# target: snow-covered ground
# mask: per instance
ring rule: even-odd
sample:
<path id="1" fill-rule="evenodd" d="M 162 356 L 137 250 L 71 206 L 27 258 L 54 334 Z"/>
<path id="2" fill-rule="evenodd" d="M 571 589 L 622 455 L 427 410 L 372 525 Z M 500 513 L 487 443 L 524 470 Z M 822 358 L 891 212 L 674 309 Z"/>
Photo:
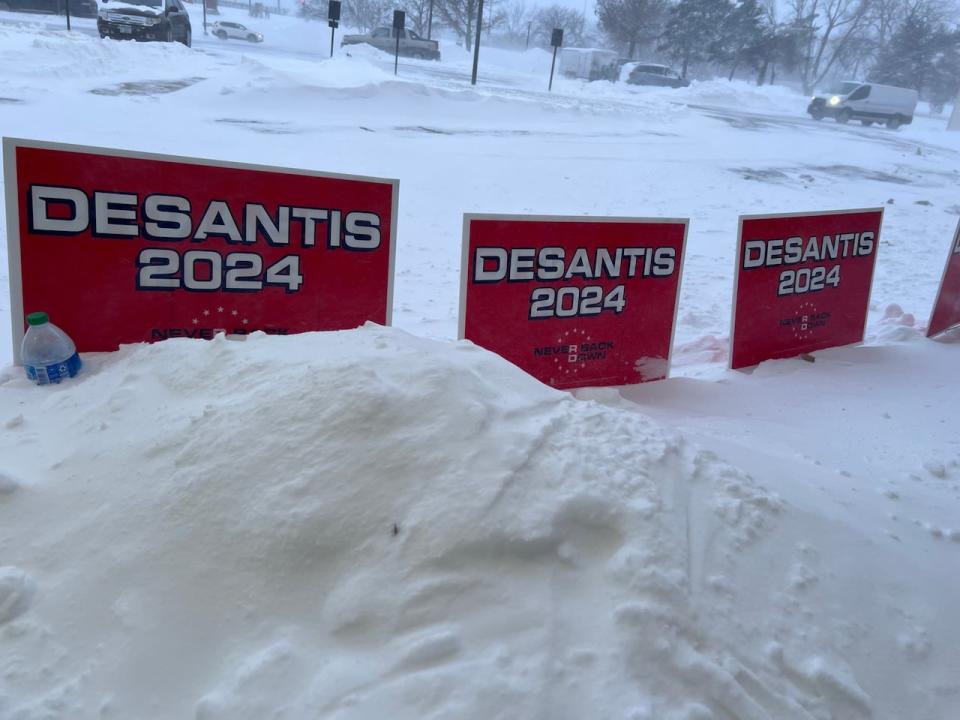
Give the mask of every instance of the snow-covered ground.
<path id="1" fill-rule="evenodd" d="M 56 388 L 36 389 L 10 366 L 9 300 L 0 292 L 0 588 L 0 718 L 525 718 L 940 720 L 960 717 L 960 450 L 956 342 L 926 340 L 923 331 L 959 212 L 960 137 L 945 132 L 946 119 L 923 114 L 897 132 L 806 119 L 806 98 L 788 90 L 717 81 L 672 91 L 558 79 L 547 94 L 548 53 L 482 50 L 480 85 L 469 86 L 470 55 L 445 41 L 441 63 L 404 60 L 395 79 L 392 58 L 362 47 L 325 59 L 330 36 L 325 25 L 280 17 L 250 23 L 265 32 L 263 46 L 203 37 L 197 8 L 191 8 L 196 47 L 100 41 L 89 19 L 68 36 L 53 18 L 0 13 L 0 132 L 6 135 L 401 179 L 394 326 L 296 337 L 161 343 L 88 358 L 80 379 Z M 462 212 L 691 217 L 671 379 L 632 388 L 555 393 L 485 351 L 455 342 Z M 881 206 L 886 207 L 866 343 L 738 373 L 725 370 L 738 214 Z M 0 285 L 7 285 L 5 243 L 0 243 Z"/>

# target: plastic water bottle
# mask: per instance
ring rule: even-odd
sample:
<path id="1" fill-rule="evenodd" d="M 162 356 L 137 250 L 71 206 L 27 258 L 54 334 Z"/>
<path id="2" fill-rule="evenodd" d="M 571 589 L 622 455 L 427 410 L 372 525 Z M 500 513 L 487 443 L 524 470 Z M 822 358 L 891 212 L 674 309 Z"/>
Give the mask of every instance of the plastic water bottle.
<path id="1" fill-rule="evenodd" d="M 28 329 L 22 340 L 21 351 L 21 358 L 28 378 L 39 385 L 58 383 L 65 378 L 74 377 L 81 368 L 82 364 L 74 343 L 66 333 L 54 324 L 50 323 L 46 312 L 35 312 L 27 315 Z"/>

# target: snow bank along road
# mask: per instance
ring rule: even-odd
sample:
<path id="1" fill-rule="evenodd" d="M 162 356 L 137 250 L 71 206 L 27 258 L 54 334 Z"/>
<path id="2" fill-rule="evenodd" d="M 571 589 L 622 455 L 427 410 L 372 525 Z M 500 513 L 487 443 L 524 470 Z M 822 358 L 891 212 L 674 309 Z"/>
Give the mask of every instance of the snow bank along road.
<path id="1" fill-rule="evenodd" d="M 827 353 L 815 364 L 783 361 L 722 383 L 675 379 L 634 389 L 629 402 L 606 390 L 589 402 L 546 388 L 488 352 L 372 326 L 354 331 L 282 337 L 252 336 L 246 342 L 173 340 L 89 359 L 82 378 L 39 395 L 13 368 L 0 375 L 0 558 L 0 713 L 11 718 L 71 717 L 242 718 L 284 717 L 761 719 L 953 717 L 958 707 L 957 530 L 960 466 L 952 403 L 930 384 L 955 368 L 955 347 L 916 341 Z M 783 409 L 768 402 L 787 387 L 804 399 Z M 878 407 L 873 384 L 893 387 Z M 920 371 L 909 391 L 898 380 Z M 917 424 L 926 434 L 902 437 Z"/>
<path id="2" fill-rule="evenodd" d="M 213 342 L 172 341 L 91 358 L 78 381 L 45 391 L 29 386 L 14 367 L 0 371 L 0 718 L 527 718 L 941 720 L 960 716 L 960 572 L 960 466 L 955 343 L 928 341 L 921 336 L 957 216 L 958 140 L 942 132 L 944 121 L 924 117 L 897 132 L 800 121 L 806 99 L 784 91 L 719 82 L 669 92 L 559 80 L 552 95 L 542 92 L 547 56 L 487 52 L 490 70 L 513 80 L 469 89 L 436 73 L 467 64 L 450 49 L 441 65 L 395 80 L 376 55 L 362 51 L 319 62 L 260 51 L 114 43 L 30 26 L 0 27 L 0 118 L 8 135 L 401 179 L 394 329 Z M 464 211 L 691 217 L 673 379 L 625 390 L 580 391 L 577 398 L 542 387 L 491 354 L 450 340 L 456 335 L 461 216 Z M 817 362 L 764 363 L 750 375 L 725 372 L 737 214 L 879 206 L 886 208 L 866 346 L 818 353 Z M 0 359 L 10 359 L 7 295 L 0 292 Z"/>

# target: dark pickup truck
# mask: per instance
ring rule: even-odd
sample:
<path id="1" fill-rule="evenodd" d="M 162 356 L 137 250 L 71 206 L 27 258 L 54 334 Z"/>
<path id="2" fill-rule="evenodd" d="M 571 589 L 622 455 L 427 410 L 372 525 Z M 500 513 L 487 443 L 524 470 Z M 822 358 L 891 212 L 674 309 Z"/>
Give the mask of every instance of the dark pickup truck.
<path id="1" fill-rule="evenodd" d="M 180 0 L 106 0 L 99 11 L 97 23 L 99 33 L 102 38 L 127 39 L 149 41 L 181 42 L 189 47 L 192 43 L 192 29 L 187 11 Z"/>

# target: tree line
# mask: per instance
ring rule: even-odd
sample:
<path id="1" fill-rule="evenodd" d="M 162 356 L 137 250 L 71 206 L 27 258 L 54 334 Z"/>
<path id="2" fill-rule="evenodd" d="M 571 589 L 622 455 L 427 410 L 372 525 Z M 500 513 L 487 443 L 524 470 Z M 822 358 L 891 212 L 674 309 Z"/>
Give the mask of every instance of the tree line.
<path id="1" fill-rule="evenodd" d="M 511 46 L 548 46 L 552 28 L 563 28 L 565 46 L 605 47 L 617 50 L 625 60 L 662 59 L 674 62 L 682 76 L 751 76 L 760 86 L 788 76 L 809 93 L 834 78 L 861 78 L 916 89 L 935 106 L 955 96 L 960 88 L 960 59 L 959 0 L 595 0 L 596 27 L 579 11 L 562 5 L 532 6 L 525 0 L 484 0 L 483 34 L 489 41 Z M 429 25 L 431 0 L 343 0 L 344 20 L 364 31 L 389 22 L 394 9 L 406 10 L 408 27 L 425 36 Z M 468 50 L 473 46 L 479 0 L 432 0 L 432 23 L 452 31 Z"/>
<path id="2" fill-rule="evenodd" d="M 696 67 L 715 72 L 722 69 L 731 80 L 737 73 L 752 72 L 758 84 L 775 81 L 777 71 L 797 80 L 808 94 L 832 78 L 861 78 L 916 89 L 937 106 L 956 95 L 960 86 L 960 31 L 957 27 L 958 6 L 951 0 L 766 0 L 597 0 L 597 15 L 601 29 L 627 57 L 655 52 L 677 63 L 684 78 Z"/>

